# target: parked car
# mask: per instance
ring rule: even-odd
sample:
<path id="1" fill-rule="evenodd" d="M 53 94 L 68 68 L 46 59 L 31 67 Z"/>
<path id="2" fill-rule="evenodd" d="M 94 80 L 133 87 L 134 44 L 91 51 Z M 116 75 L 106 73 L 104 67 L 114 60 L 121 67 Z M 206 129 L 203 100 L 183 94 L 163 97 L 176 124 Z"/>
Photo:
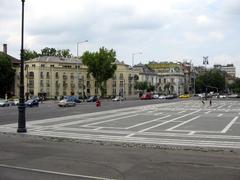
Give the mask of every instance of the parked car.
<path id="1" fill-rule="evenodd" d="M 239 98 L 239 95 L 237 94 L 232 94 L 228 95 L 228 98 Z"/>
<path id="2" fill-rule="evenodd" d="M 10 106 L 10 104 L 7 100 L 1 99 L 0 102 L 0 107 L 3 107 Z"/>
<path id="3" fill-rule="evenodd" d="M 116 97 L 111 100 L 113 101 L 123 101 L 125 99 L 121 96 L 116 96 Z"/>
<path id="4" fill-rule="evenodd" d="M 13 105 L 17 106 L 19 103 L 19 99 L 13 99 Z"/>
<path id="5" fill-rule="evenodd" d="M 153 99 L 158 99 L 159 97 L 159 95 L 157 94 L 153 94 L 152 98 L 153 96 Z"/>
<path id="6" fill-rule="evenodd" d="M 173 99 L 177 97 L 174 95 L 168 95 L 167 94 L 166 99 Z"/>
<path id="7" fill-rule="evenodd" d="M 39 102 L 35 99 L 30 99 L 26 101 L 25 104 L 26 107 L 34 107 L 34 106 L 38 107 L 39 106 Z"/>
<path id="8" fill-rule="evenodd" d="M 58 106 L 61 107 L 71 107 L 76 106 L 76 103 L 75 102 L 68 99 L 64 99 L 60 101 L 59 100 Z"/>
<path id="9" fill-rule="evenodd" d="M 160 94 L 159 99 L 166 99 L 166 96 L 165 95 L 161 95 Z"/>
<path id="10" fill-rule="evenodd" d="M 183 94 L 178 97 L 180 98 L 190 98 L 190 95 L 188 94 Z"/>
<path id="11" fill-rule="evenodd" d="M 140 99 L 143 100 L 147 100 L 152 99 L 152 94 L 150 93 L 146 93 L 142 95 Z"/>
<path id="12" fill-rule="evenodd" d="M 87 102 L 96 102 L 98 99 L 98 97 L 96 96 L 90 96 L 87 100 Z"/>
<path id="13" fill-rule="evenodd" d="M 221 98 L 226 98 L 226 95 L 219 95 L 219 98 L 223 99 Z"/>
<path id="14" fill-rule="evenodd" d="M 72 101 L 76 103 L 81 103 L 82 102 L 79 98 L 78 96 L 64 96 L 64 100 L 65 99 Z"/>

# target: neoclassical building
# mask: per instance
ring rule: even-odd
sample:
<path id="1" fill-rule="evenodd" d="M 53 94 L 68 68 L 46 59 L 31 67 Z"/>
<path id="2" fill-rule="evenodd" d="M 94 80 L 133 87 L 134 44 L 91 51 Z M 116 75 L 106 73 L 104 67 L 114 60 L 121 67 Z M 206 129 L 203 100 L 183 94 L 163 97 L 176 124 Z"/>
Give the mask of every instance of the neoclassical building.
<path id="1" fill-rule="evenodd" d="M 150 62 L 148 65 L 149 67 L 157 73 L 159 77 L 159 81 L 158 90 L 160 93 L 169 94 L 175 94 L 177 95 L 184 94 L 185 79 L 184 72 L 182 68 L 181 64 L 177 63 L 167 62 L 163 62 L 159 63 L 155 62 Z"/>
<path id="2" fill-rule="evenodd" d="M 25 85 L 25 94 L 31 96 L 43 96 L 47 98 L 55 98 L 59 96 L 63 96 L 72 94 L 83 97 L 94 95 L 100 95 L 100 91 L 96 88 L 95 79 L 87 73 L 87 67 L 83 65 L 81 60 L 76 58 L 63 58 L 48 56 L 43 56 L 25 62 L 25 77 L 24 81 Z M 107 96 L 112 96 L 121 95 L 127 97 L 133 96 L 137 96 L 136 92 L 134 89 L 134 82 L 139 79 L 139 72 L 131 69 L 127 65 L 122 62 L 116 61 L 117 69 L 113 78 L 108 80 L 106 86 L 107 92 Z M 18 91 L 19 87 L 19 81 L 17 81 L 14 88 Z M 16 74 L 16 79 L 19 80 L 19 68 Z"/>

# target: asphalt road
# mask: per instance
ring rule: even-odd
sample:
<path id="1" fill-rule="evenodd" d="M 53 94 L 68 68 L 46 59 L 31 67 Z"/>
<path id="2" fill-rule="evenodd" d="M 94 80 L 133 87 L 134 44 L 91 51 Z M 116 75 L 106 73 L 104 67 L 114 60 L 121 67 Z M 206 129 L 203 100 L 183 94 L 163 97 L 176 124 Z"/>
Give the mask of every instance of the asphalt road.
<path id="1" fill-rule="evenodd" d="M 60 117 L 70 115 L 80 114 L 84 113 L 97 112 L 114 109 L 136 106 L 151 104 L 154 104 L 170 102 L 179 101 L 178 99 L 173 99 L 175 100 L 130 100 L 119 102 L 113 102 L 110 100 L 103 100 L 102 102 L 102 106 L 99 108 L 96 107 L 95 103 L 91 102 L 85 102 L 77 104 L 75 107 L 58 107 L 57 103 L 59 102 L 55 101 L 46 101 L 42 103 L 44 104 L 39 104 L 39 107 L 27 108 L 26 109 L 26 121 L 38 120 L 43 119 L 49 118 Z M 18 121 L 18 110 L 17 106 L 12 106 L 8 107 L 0 107 L 0 125 L 6 124 L 15 123 Z"/>
<path id="2" fill-rule="evenodd" d="M 62 139 L 41 138 L 35 137 L 16 135 L 11 135 L 1 134 L 0 139 L 1 148 L 0 149 L 0 179 L 3 180 L 51 180 L 58 179 L 56 180 L 95 179 L 115 179 L 144 180 L 148 179 L 155 180 L 203 180 L 240 180 L 240 155 L 238 151 L 231 151 L 185 150 L 170 148 L 156 148 L 138 145 L 138 146 L 126 144 L 119 145 L 100 143 L 69 142 Z"/>
<path id="3" fill-rule="evenodd" d="M 46 137 L 32 136 L 31 131 L 27 134 L 0 133 L 0 180 L 48 180 L 97 179 L 101 180 L 112 179 L 118 179 L 141 180 L 149 179 L 154 180 L 193 180 L 240 180 L 240 149 L 210 148 L 205 147 L 197 148 L 191 148 L 187 146 L 150 145 L 143 143 L 120 143 L 107 141 L 93 140 L 87 140 L 63 137 Z M 111 109 L 118 110 L 122 108 L 156 103 L 155 104 L 145 111 L 143 106 L 136 108 L 141 110 L 143 107 L 146 117 L 152 117 L 147 114 L 154 110 L 158 110 L 159 101 L 154 100 L 152 101 L 131 101 L 112 103 L 114 102 L 103 102 L 102 108 L 96 108 L 94 103 L 84 103 L 72 108 L 59 108 L 56 103 L 45 102 L 38 108 L 27 108 L 27 120 L 32 122 L 33 125 L 38 123 L 37 119 L 53 118 L 68 115 L 80 114 L 81 118 L 85 112 L 95 112 L 96 116 L 101 110 L 104 119 L 85 124 L 90 128 L 97 124 L 96 131 L 105 132 L 98 128 L 108 128 L 116 123 L 125 121 L 110 121 L 106 123 L 106 116 L 104 111 L 111 113 Z M 212 111 L 204 107 L 201 114 L 195 115 L 197 116 L 221 118 L 225 117 L 231 117 L 229 122 L 225 124 L 227 132 L 232 133 L 231 127 L 238 127 L 238 122 L 232 121 L 232 116 L 238 116 L 237 110 L 239 103 L 233 103 L 229 102 L 223 103 L 213 103 Z M 184 103 L 178 103 L 178 107 L 168 102 L 166 109 L 162 108 L 160 112 L 154 113 L 167 113 L 175 118 L 178 122 L 167 129 L 172 131 L 187 130 L 191 127 L 199 127 L 198 121 L 194 121 L 195 116 L 188 119 L 179 120 L 180 116 L 187 117 L 176 113 L 192 113 L 182 111 Z M 17 107 L 0 108 L 0 118 L 1 124 L 16 123 Z M 146 122 L 137 122 L 137 124 L 133 125 L 126 121 L 127 124 L 119 124 L 134 128 L 142 127 L 138 125 L 146 125 Z M 54 124 L 50 130 L 61 130 L 62 127 Z M 227 112 L 221 112 L 222 107 L 228 107 Z M 186 136 L 196 137 L 191 132 Z M 215 128 L 214 124 L 205 128 Z M 35 129 L 35 133 L 42 130 Z M 198 118 L 202 121 L 206 120 L 203 118 Z M 153 127 L 162 127 L 160 126 L 150 125 Z M 237 138 L 235 135 L 230 138 Z M 193 133 L 198 133 L 198 129 Z M 150 128 L 143 127 L 145 130 Z M 173 120 L 165 120 L 168 122 Z M 192 126 L 184 126 L 189 124 Z M 213 135 L 217 138 L 221 137 Z M 223 136 L 229 138 L 231 136 Z M 193 104 L 196 102 L 189 102 Z"/>

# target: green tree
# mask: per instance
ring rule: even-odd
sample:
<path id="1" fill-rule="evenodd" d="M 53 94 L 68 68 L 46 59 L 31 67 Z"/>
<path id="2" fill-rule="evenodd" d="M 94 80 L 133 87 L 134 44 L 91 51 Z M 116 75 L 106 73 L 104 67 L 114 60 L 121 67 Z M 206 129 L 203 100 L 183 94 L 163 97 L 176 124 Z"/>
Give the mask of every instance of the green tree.
<path id="1" fill-rule="evenodd" d="M 25 49 L 24 52 L 24 60 L 28 60 L 33 59 L 40 56 L 40 54 L 33 50 L 34 51 L 27 49 Z"/>
<path id="2" fill-rule="evenodd" d="M 240 91 L 240 78 L 237 78 L 233 83 L 229 85 L 230 92 L 231 91 L 234 93 L 238 93 L 239 95 Z"/>
<path id="3" fill-rule="evenodd" d="M 145 80 L 144 82 L 136 82 L 134 86 L 135 89 L 137 90 L 144 91 L 148 89 L 148 84 Z"/>
<path id="4" fill-rule="evenodd" d="M 54 48 L 45 47 L 45 48 L 41 50 L 41 55 L 46 56 L 56 56 L 57 54 L 57 50 Z"/>
<path id="5" fill-rule="evenodd" d="M 12 67 L 11 59 L 5 54 L 4 53 L 0 53 L 0 88 L 0 97 L 4 97 L 6 93 L 9 94 L 10 94 L 10 90 L 12 85 L 10 82 L 14 82 L 15 71 Z"/>
<path id="6" fill-rule="evenodd" d="M 63 49 L 61 50 L 57 50 L 56 56 L 61 57 L 68 58 L 72 57 L 72 54 L 71 54 L 69 49 Z"/>
<path id="7" fill-rule="evenodd" d="M 117 67 L 115 63 L 116 59 L 116 53 L 113 49 L 109 50 L 105 49 L 107 48 L 102 47 L 96 52 L 91 52 L 87 51 L 81 56 L 83 64 L 87 66 L 88 68 L 88 73 L 92 75 L 95 79 L 97 88 L 99 88 L 102 96 L 105 96 L 106 92 L 106 81 L 111 78 L 112 78 L 115 72 Z"/>
<path id="8" fill-rule="evenodd" d="M 206 88 L 208 92 L 213 91 L 217 92 L 215 91 L 221 92 L 225 91 L 225 72 L 223 72 L 218 69 L 211 69 L 211 70 L 201 74 L 197 77 L 195 82 L 196 92 L 198 93 L 202 93 L 206 91 Z"/>

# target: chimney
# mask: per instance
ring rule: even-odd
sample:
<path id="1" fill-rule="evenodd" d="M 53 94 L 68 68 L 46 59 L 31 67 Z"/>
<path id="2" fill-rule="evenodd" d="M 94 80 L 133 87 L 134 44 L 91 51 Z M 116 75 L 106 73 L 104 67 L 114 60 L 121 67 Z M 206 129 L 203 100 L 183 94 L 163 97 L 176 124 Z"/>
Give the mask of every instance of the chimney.
<path id="1" fill-rule="evenodd" d="M 3 51 L 6 55 L 7 53 L 7 44 L 3 44 Z"/>

